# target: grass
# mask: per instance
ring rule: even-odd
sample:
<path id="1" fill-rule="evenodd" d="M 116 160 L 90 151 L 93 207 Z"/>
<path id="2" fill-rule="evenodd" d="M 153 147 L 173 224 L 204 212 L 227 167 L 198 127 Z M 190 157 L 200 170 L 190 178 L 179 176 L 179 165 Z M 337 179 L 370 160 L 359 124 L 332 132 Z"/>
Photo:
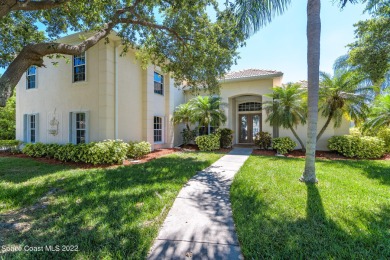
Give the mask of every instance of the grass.
<path id="1" fill-rule="evenodd" d="M 297 181 L 304 167 L 304 159 L 251 156 L 234 179 L 231 190 L 231 198 L 234 218 L 241 247 L 246 259 L 263 259 L 267 258 L 282 259 L 390 259 L 390 161 L 354 161 L 350 160 L 330 161 L 318 161 L 316 165 L 319 184 L 315 185 L 306 185 Z"/>
<path id="2" fill-rule="evenodd" d="M 7 258 L 29 259 L 33 258 L 46 259 L 60 258 L 91 259 L 141 259 L 145 258 L 151 245 L 177 194 L 183 185 L 198 171 L 203 169 L 222 156 L 222 154 L 206 153 L 180 153 L 160 158 L 144 164 L 108 169 L 73 169 L 65 166 L 44 164 L 30 159 L 12 158 L 0 158 L 0 220 L 3 224 L 18 223 L 20 228 L 0 229 L 0 253 L 3 245 L 26 245 L 33 246 L 78 245 L 78 252 L 17 252 L 1 255 Z"/>

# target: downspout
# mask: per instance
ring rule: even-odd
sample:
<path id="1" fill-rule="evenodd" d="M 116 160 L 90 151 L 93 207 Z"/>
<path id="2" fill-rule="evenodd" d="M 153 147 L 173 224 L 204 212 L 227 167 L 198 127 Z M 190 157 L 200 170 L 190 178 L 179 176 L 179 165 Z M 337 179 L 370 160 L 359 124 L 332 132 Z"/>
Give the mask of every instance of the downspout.
<path id="1" fill-rule="evenodd" d="M 118 139 L 118 95 L 119 97 L 118 90 L 118 72 L 117 53 L 117 47 L 118 47 L 115 42 L 114 47 L 114 70 L 115 84 L 114 82 L 115 88 L 115 114 L 114 118 L 115 124 L 115 130 L 114 128 L 115 134 L 115 139 Z"/>

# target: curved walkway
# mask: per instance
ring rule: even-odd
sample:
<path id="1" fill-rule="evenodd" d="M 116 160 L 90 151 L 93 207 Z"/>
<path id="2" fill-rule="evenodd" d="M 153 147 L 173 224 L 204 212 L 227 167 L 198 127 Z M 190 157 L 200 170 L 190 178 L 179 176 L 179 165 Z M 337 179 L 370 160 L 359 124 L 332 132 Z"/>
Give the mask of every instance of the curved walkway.
<path id="1" fill-rule="evenodd" d="M 172 207 L 155 241 L 148 258 L 151 259 L 184 259 L 188 258 L 199 259 L 243 259 L 240 249 L 234 225 L 229 197 L 230 186 L 234 176 L 248 158 L 252 151 L 250 148 L 234 148 L 231 152 L 224 156 L 209 167 L 195 175 L 181 190 Z"/>

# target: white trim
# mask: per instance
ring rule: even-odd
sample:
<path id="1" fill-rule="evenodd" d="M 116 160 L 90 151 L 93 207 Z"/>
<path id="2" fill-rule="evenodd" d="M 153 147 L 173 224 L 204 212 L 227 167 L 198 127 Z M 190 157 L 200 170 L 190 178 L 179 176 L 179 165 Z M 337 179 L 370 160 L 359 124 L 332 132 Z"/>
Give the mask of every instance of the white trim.
<path id="1" fill-rule="evenodd" d="M 72 55 L 71 62 L 72 62 L 71 65 L 72 84 L 81 84 L 86 83 L 88 78 L 87 75 L 87 62 L 88 64 L 87 57 L 87 51 L 84 51 L 84 56 L 85 62 L 84 67 L 85 65 L 85 79 L 82 81 L 74 81 L 74 57 L 80 55 Z M 80 64 L 79 66 L 81 66 Z"/>
<path id="2" fill-rule="evenodd" d="M 77 138 L 76 119 L 76 115 L 80 113 L 84 113 L 85 117 L 85 143 L 89 143 L 90 141 L 89 135 L 90 129 L 89 131 L 90 121 L 90 115 L 89 111 L 71 111 L 69 114 L 69 142 L 75 144 L 77 144 Z"/>
<path id="3" fill-rule="evenodd" d="M 23 123 L 25 127 L 23 135 L 23 140 L 28 143 L 36 143 L 39 142 L 39 114 L 37 113 L 32 113 L 30 114 L 24 114 L 23 120 L 24 122 Z M 35 138 L 34 142 L 31 141 L 31 130 L 34 129 L 35 133 Z M 34 116 L 34 128 L 31 128 L 31 116 Z"/>
<path id="4" fill-rule="evenodd" d="M 160 96 L 164 97 L 165 95 L 165 76 L 160 70 L 154 69 L 153 74 L 153 93 L 159 96 Z M 154 76 L 156 72 L 157 74 L 161 75 L 162 79 L 162 94 L 158 93 L 155 92 L 155 88 L 154 84 L 155 84 Z"/>
<path id="5" fill-rule="evenodd" d="M 26 74 L 25 78 L 26 80 L 25 89 L 29 91 L 29 90 L 33 90 L 38 88 L 38 67 L 33 65 L 29 67 L 25 73 Z M 34 88 L 28 88 L 28 79 L 30 75 L 28 75 L 28 71 L 30 68 L 31 67 L 35 67 L 35 74 L 33 74 L 35 77 L 35 84 Z"/>
<path id="6" fill-rule="evenodd" d="M 154 115 L 153 118 L 153 143 L 156 144 L 164 144 L 165 142 L 165 136 L 164 136 L 166 131 L 164 130 L 165 128 L 165 118 L 164 116 Z M 154 137 L 155 137 L 154 131 L 156 130 L 154 126 L 155 125 L 154 121 L 155 117 L 157 117 L 161 119 L 161 141 L 154 141 Z"/>

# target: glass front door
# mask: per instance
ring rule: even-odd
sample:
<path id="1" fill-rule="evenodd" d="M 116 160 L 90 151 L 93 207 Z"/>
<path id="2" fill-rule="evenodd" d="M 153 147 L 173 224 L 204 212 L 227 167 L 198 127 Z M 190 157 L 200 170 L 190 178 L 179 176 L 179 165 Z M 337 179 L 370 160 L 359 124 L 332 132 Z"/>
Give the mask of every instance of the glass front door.
<path id="1" fill-rule="evenodd" d="M 239 114 L 239 143 L 254 143 L 254 139 L 256 134 L 261 131 L 261 114 Z"/>

